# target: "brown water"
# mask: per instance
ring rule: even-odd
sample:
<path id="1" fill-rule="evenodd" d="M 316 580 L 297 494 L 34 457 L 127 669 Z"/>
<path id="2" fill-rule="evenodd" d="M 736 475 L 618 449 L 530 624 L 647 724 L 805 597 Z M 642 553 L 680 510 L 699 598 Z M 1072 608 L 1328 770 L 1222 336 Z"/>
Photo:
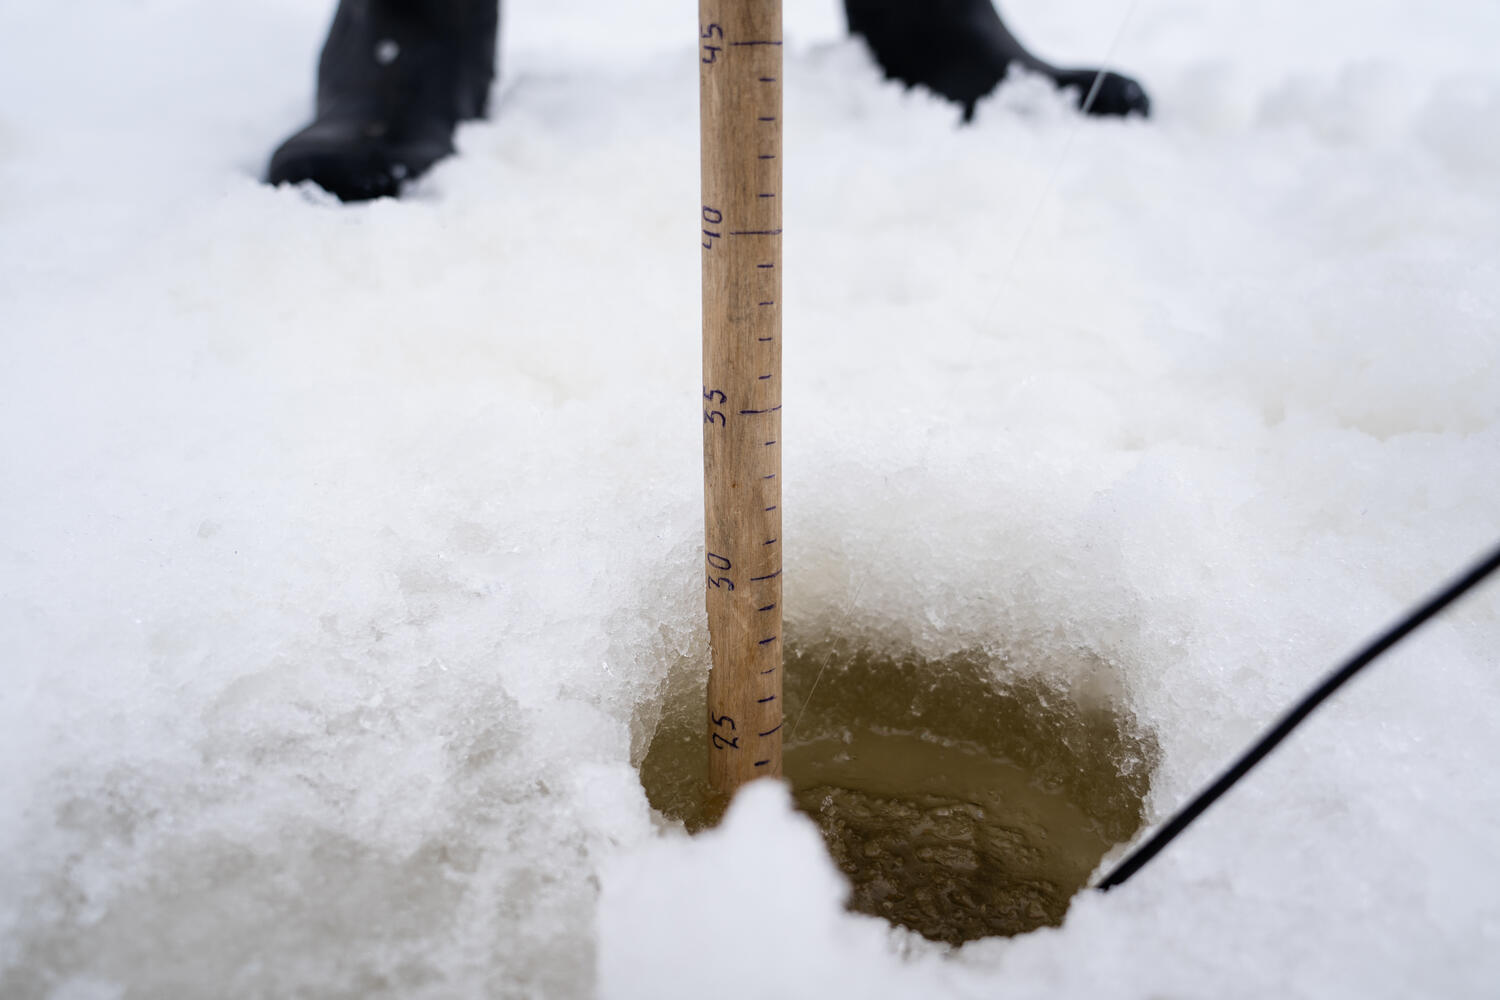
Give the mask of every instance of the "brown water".
<path id="1" fill-rule="evenodd" d="M 864 651 L 841 656 L 826 643 L 800 647 L 787 660 L 786 719 L 797 721 L 820 665 L 829 662 L 805 715 L 786 745 L 785 768 L 798 808 L 816 821 L 835 861 L 851 881 L 850 907 L 910 928 L 929 938 L 954 944 L 984 936 L 1012 935 L 1061 922 L 1070 901 L 1108 850 L 1137 832 L 1157 748 L 1153 737 L 1102 696 L 1060 693 L 1037 681 L 1005 681 L 1007 665 L 976 653 L 929 663 Z M 702 678 L 674 677 L 660 722 L 639 770 L 652 806 L 695 831 L 716 823 L 725 805 L 706 789 Z"/>

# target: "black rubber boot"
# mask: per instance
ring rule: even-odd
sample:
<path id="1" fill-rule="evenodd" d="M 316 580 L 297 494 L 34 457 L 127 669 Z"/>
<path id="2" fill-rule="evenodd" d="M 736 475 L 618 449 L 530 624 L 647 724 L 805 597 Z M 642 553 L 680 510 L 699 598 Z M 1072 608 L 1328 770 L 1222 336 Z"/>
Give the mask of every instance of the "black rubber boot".
<path id="1" fill-rule="evenodd" d="M 851 33 L 864 37 L 888 78 L 900 79 L 909 86 L 924 85 L 964 107 L 964 121 L 971 121 L 977 101 L 992 92 L 1014 63 L 1047 76 L 1060 88 L 1075 88 L 1079 107 L 1089 113 L 1105 115 L 1149 114 L 1150 100 L 1136 80 L 1111 72 L 1104 73 L 1092 100 L 1088 100 L 1099 72 L 1088 69 L 1064 70 L 1047 63 L 1028 52 L 1007 29 L 990 0 L 844 0 Z"/>
<path id="2" fill-rule="evenodd" d="M 495 65 L 498 0 L 341 0 L 319 62 L 316 119 L 284 142 L 271 157 L 267 179 L 272 184 L 310 180 L 348 202 L 398 194 L 402 186 L 454 151 L 452 136 L 458 122 L 484 116 Z"/>

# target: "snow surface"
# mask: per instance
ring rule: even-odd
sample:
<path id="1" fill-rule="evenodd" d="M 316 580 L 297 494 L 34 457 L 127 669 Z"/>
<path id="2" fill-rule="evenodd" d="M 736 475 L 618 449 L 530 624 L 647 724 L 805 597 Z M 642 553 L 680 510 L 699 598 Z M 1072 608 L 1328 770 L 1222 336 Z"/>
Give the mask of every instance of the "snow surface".
<path id="1" fill-rule="evenodd" d="M 518 0 L 510 5 L 495 120 L 461 130 L 461 151 L 402 200 L 354 207 L 256 181 L 272 146 L 304 120 L 329 4 L 292 0 L 15 0 L 0 5 L 0 656 L 0 996 L 12 998 L 363 997 L 1327 997 L 1494 996 L 1500 979 L 1500 597 L 1493 586 L 1436 623 L 1350 690 L 1124 890 L 1079 898 L 1063 928 L 943 951 L 841 908 L 839 879 L 811 830 L 773 786 L 744 797 L 721 830 L 692 841 L 654 823 L 635 774 L 670 671 L 702 669 L 695 16 L 689 3 Z M 1335 659 L 1500 536 L 1500 4 L 1405 0 L 1139 1 L 1113 51 L 1154 95 L 1154 122 L 1082 122 L 1035 80 L 1010 84 L 963 130 L 952 107 L 883 82 L 829 0 L 790 1 L 787 14 L 786 599 L 794 635 L 843 634 L 932 657 L 983 647 L 1060 684 L 1106 683 L 1161 740 L 1151 818 L 1162 819 Z M 1126 0 L 1015 0 L 1011 25 L 1046 56 L 1086 65 L 1112 48 Z M 761 929 L 765 948 L 741 952 L 735 927 Z"/>

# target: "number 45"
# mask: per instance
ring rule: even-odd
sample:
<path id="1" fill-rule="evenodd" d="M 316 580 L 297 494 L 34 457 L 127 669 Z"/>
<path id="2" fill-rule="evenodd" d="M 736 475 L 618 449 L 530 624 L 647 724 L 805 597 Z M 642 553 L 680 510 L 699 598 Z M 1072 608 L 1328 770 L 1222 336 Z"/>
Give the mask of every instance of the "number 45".
<path id="1" fill-rule="evenodd" d="M 716 24 L 710 24 L 701 32 L 700 37 L 704 40 L 702 63 L 707 64 L 712 64 L 716 62 L 717 54 L 722 51 L 722 46 L 707 44 L 716 39 L 722 41 L 723 37 L 723 32 L 720 26 Z"/>

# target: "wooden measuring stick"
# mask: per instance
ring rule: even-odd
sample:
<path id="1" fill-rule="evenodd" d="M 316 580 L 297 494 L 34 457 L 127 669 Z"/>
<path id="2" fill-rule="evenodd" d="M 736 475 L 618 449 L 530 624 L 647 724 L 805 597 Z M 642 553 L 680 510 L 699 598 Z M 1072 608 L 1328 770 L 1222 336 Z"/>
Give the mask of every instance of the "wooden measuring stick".
<path id="1" fill-rule="evenodd" d="M 728 796 L 748 780 L 782 774 L 782 590 L 781 501 L 782 17 L 780 0 L 700 0 L 700 102 L 702 158 L 703 390 L 707 604 L 713 665 L 708 685 L 709 776 L 715 790 Z"/>

